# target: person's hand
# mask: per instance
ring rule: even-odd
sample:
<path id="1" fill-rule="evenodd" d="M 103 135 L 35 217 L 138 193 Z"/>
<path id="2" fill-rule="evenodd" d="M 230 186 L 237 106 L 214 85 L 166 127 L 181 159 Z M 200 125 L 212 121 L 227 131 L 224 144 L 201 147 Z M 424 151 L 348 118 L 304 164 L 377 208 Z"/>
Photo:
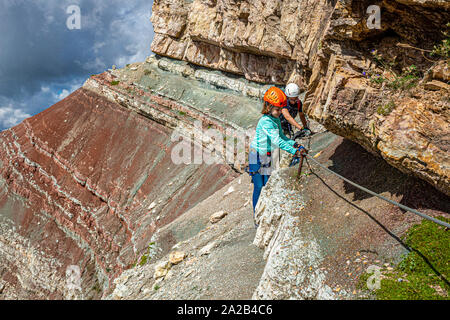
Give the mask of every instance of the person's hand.
<path id="1" fill-rule="evenodd" d="M 303 147 L 301 147 L 298 151 L 297 149 L 295 156 L 297 157 L 304 156 L 308 153 L 307 149 L 306 149 Z"/>
<path id="2" fill-rule="evenodd" d="M 309 136 L 313 133 L 312 132 L 308 127 L 304 127 L 303 129 L 305 132 L 305 136 Z"/>

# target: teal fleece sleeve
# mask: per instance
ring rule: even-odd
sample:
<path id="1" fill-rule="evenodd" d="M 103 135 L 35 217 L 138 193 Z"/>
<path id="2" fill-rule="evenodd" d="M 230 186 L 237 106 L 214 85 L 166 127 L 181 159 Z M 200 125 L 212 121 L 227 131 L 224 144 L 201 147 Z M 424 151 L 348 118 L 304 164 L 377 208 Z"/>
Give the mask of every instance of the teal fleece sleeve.
<path id="1" fill-rule="evenodd" d="M 290 146 L 293 146 L 295 143 L 295 141 L 291 140 L 285 136 L 282 129 L 281 128 L 281 124 L 279 124 L 279 131 L 281 139 L 282 139 L 287 142 Z"/>
<path id="2" fill-rule="evenodd" d="M 278 119 L 278 122 L 267 117 L 261 124 L 261 128 L 264 133 L 271 139 L 272 144 L 276 145 L 280 148 L 292 154 L 295 154 L 297 150 L 293 146 L 295 141 L 289 139 L 282 133 L 281 126 Z"/>

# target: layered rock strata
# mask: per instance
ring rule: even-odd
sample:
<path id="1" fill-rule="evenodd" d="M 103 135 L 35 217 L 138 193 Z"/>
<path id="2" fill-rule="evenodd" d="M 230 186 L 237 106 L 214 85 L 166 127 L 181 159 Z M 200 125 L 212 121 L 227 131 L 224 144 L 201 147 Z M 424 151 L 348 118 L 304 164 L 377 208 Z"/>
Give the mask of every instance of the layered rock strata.
<path id="1" fill-rule="evenodd" d="M 161 240 L 165 255 L 176 240 L 183 249 L 192 249 L 196 257 L 213 256 L 217 247 L 228 255 L 236 240 L 243 259 L 253 221 L 230 214 L 210 232 L 197 233 L 200 250 L 182 242 L 196 235 L 180 236 L 177 221 L 183 214 L 235 178 L 246 158 L 228 160 L 226 155 L 237 151 L 228 149 L 224 141 L 213 141 L 201 133 L 212 127 L 233 141 L 252 132 L 259 118 L 260 99 L 268 85 L 295 82 L 306 92 L 305 111 L 331 131 L 356 142 L 404 172 L 421 178 L 446 194 L 450 195 L 448 61 L 428 54 L 443 37 L 442 32 L 450 18 L 448 1 L 415 0 L 377 1 L 382 23 L 374 29 L 368 26 L 370 1 L 314 1 L 154 0 L 152 20 L 155 32 L 152 49 L 157 54 L 146 61 L 91 77 L 82 88 L 47 110 L 0 134 L 0 298 L 98 298 L 111 292 L 115 284 L 126 285 L 128 274 L 133 275 L 133 288 L 140 291 L 142 274 L 135 270 L 120 275 L 140 260 L 156 238 Z M 254 271 L 263 273 L 253 294 L 256 299 L 353 298 L 355 278 L 345 278 L 345 274 L 360 276 L 363 266 L 352 268 L 356 263 L 398 260 L 405 248 L 397 236 L 420 219 L 376 203 L 336 179 L 326 184 L 320 176 L 303 184 L 291 180 L 294 171 L 284 169 L 273 175 L 262 196 L 257 215 L 260 225 L 253 243 L 264 250 L 267 261 L 264 271 L 257 251 L 253 249 L 251 259 L 260 264 Z M 447 198 L 405 178 L 386 166 L 374 164 L 367 174 L 367 155 L 334 136 L 318 136 L 325 162 L 347 177 L 363 180 L 363 184 L 434 215 L 448 212 Z M 225 158 L 225 163 L 174 163 L 171 157 L 180 145 L 179 137 L 197 137 L 198 144 L 215 153 L 215 157 Z M 112 297 L 176 298 L 172 291 L 187 274 L 177 274 L 164 291 L 152 292 L 155 282 L 146 283 L 147 292 L 130 292 L 119 286 Z M 350 204 L 342 195 L 323 191 L 321 183 L 354 194 L 357 204 Z M 400 83 L 408 70 L 417 81 L 409 88 Z M 188 286 L 183 286 L 183 297 L 213 297 L 209 294 L 192 296 Z M 249 203 L 245 203 L 234 211 L 249 213 Z M 196 218 L 192 216 L 181 222 L 191 224 Z M 157 237 L 157 230 L 166 230 L 162 238 Z M 376 172 L 389 172 L 390 180 Z M 331 209 L 324 202 L 340 206 Z M 198 260 L 188 260 L 196 267 Z M 214 262 L 204 270 L 214 269 Z"/>
<path id="2" fill-rule="evenodd" d="M 254 1 L 210 0 L 161 0 L 154 2 L 152 20 L 155 32 L 152 49 L 157 54 L 203 66 L 233 73 L 254 81 L 283 85 L 289 82 L 295 82 L 306 91 L 305 109 L 310 117 L 324 124 L 327 129 L 358 143 L 371 152 L 382 157 L 394 167 L 425 180 L 444 193 L 450 195 L 449 122 L 448 62 L 437 56 L 430 56 L 431 51 L 444 37 L 443 33 L 450 18 L 450 4 L 445 1 L 354 1 L 298 0 L 278 1 L 260 0 Z M 414 65 L 421 80 L 413 89 L 391 88 L 405 77 L 404 70 Z"/>
<path id="3" fill-rule="evenodd" d="M 158 67 L 159 60 L 151 60 L 128 67 L 123 70 L 112 70 L 89 78 L 83 87 L 45 111 L 0 134 L 0 213 L 1 222 L 0 245 L 1 268 L 0 272 L 1 298 L 97 298 L 113 287 L 112 280 L 134 264 L 148 245 L 155 232 L 210 195 L 237 176 L 234 163 L 202 162 L 175 163 L 172 158 L 182 143 L 190 150 L 196 150 L 195 143 L 208 146 L 208 142 L 195 142 L 194 138 L 180 141 L 180 136 L 191 137 L 209 125 L 227 134 L 229 129 L 247 128 L 258 114 L 248 114 L 248 108 L 259 108 L 254 99 L 241 95 L 229 88 L 211 96 L 215 84 L 166 71 L 170 67 L 166 62 L 164 70 Z M 67 283 L 78 269 L 81 282 L 68 287 Z M 235 110 L 235 117 L 223 117 L 223 109 Z M 214 74 L 215 82 L 225 81 L 225 76 Z M 241 106 L 247 106 L 245 115 Z"/>

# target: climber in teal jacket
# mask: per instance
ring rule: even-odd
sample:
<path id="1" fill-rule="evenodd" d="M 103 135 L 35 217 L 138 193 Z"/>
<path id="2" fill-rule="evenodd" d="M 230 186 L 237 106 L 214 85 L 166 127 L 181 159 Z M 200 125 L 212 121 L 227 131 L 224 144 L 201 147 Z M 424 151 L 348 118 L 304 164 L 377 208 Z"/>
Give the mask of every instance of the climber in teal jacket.
<path id="1" fill-rule="evenodd" d="M 289 139 L 285 136 L 281 127 L 281 123 L 279 118 L 270 114 L 264 114 L 259 121 L 256 130 L 256 134 L 250 146 L 251 148 L 255 149 L 258 153 L 263 154 L 271 151 L 272 145 L 280 148 L 292 154 L 295 154 L 297 150 L 294 146 L 295 141 Z M 278 109 L 274 109 L 274 113 L 278 113 L 278 110 L 281 115 L 281 108 L 276 108 Z"/>
<path id="2" fill-rule="evenodd" d="M 263 115 L 257 124 L 255 136 L 250 145 L 249 160 L 249 164 L 248 171 L 252 178 L 252 183 L 254 184 L 253 199 L 253 212 L 255 215 L 255 210 L 262 188 L 266 184 L 271 173 L 271 152 L 276 148 L 280 148 L 298 157 L 307 152 L 305 148 L 301 146 L 294 141 L 289 139 L 284 135 L 279 118 L 282 108 L 286 106 L 287 102 L 287 98 L 281 89 L 274 87 L 270 87 L 266 92 L 264 96 L 264 102 L 262 112 Z"/>

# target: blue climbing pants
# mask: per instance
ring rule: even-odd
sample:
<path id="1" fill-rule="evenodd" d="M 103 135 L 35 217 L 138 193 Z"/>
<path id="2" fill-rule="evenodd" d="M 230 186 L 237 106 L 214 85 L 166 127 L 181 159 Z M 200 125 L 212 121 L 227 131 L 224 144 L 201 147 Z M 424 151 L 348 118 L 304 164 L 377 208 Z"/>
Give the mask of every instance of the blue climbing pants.
<path id="1" fill-rule="evenodd" d="M 251 148 L 249 155 L 249 173 L 252 178 L 252 183 L 254 184 L 253 197 L 253 216 L 254 216 L 257 203 L 262 189 L 266 184 L 270 176 L 270 168 L 271 162 L 270 164 L 271 159 L 270 154 L 262 156 L 257 152 Z"/>
<path id="2" fill-rule="evenodd" d="M 262 175 L 258 173 L 252 176 L 252 183 L 254 184 L 253 197 L 253 213 L 255 213 L 255 209 L 262 189 L 265 185 L 267 182 L 270 176 L 268 175 Z"/>

